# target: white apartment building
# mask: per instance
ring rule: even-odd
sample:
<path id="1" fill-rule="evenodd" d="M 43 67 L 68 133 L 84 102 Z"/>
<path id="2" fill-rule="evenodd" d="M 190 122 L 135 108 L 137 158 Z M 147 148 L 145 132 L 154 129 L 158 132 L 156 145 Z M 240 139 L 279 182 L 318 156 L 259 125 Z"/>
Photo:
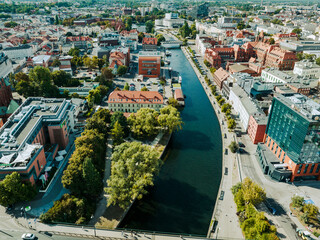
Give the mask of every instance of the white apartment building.
<path id="1" fill-rule="evenodd" d="M 18 60 L 25 59 L 32 56 L 33 54 L 33 50 L 31 46 L 29 45 L 19 45 L 21 46 L 11 47 L 10 47 L 3 49 L 3 51 L 8 57 L 9 58 L 13 60 Z"/>
<path id="2" fill-rule="evenodd" d="M 296 62 L 293 71 L 293 73 L 306 78 L 319 78 L 320 76 L 320 66 L 312 62 L 310 62 L 306 60 L 303 60 L 299 62 Z"/>

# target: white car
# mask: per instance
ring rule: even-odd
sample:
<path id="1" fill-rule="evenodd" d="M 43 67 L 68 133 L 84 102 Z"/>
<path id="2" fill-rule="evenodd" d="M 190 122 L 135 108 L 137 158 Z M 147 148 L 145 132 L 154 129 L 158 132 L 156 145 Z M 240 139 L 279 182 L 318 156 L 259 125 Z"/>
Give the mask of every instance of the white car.
<path id="1" fill-rule="evenodd" d="M 36 239 L 36 236 L 34 234 L 30 233 L 24 233 L 21 237 L 21 239 L 26 240 L 32 240 Z"/>

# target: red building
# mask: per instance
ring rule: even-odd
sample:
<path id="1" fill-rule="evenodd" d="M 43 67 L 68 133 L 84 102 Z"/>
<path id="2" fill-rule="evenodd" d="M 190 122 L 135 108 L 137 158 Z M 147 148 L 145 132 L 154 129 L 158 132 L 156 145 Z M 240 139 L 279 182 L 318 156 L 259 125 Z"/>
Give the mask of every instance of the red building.
<path id="1" fill-rule="evenodd" d="M 130 49 L 128 48 L 117 48 L 119 49 L 112 50 L 109 57 L 109 68 L 113 68 L 112 69 L 115 67 L 116 64 L 119 68 L 119 66 L 125 66 L 129 67 L 130 59 Z"/>
<path id="2" fill-rule="evenodd" d="M 251 115 L 249 119 L 248 128 L 247 127 L 247 132 L 251 140 L 254 144 L 256 144 L 260 142 L 263 142 L 265 132 L 267 124 L 267 118 L 268 117 L 264 116 Z"/>
<path id="3" fill-rule="evenodd" d="M 143 50 L 157 50 L 157 45 L 158 41 L 157 38 L 144 37 L 142 41 L 142 44 Z"/>
<path id="4" fill-rule="evenodd" d="M 250 43 L 247 43 L 242 46 L 236 45 L 232 46 L 234 47 L 218 48 L 211 48 L 206 50 L 205 53 L 204 59 L 208 61 L 211 65 L 213 67 L 217 68 L 221 67 L 221 64 L 225 62 L 231 61 L 232 62 L 245 62 L 249 61 L 250 58 L 255 56 L 255 53 L 253 47 Z"/>
<path id="5" fill-rule="evenodd" d="M 0 107 L 8 107 L 12 99 L 13 99 L 10 85 L 7 80 L 0 78 Z"/>
<path id="6" fill-rule="evenodd" d="M 213 77 L 214 81 L 219 88 L 220 89 L 222 89 L 223 83 L 229 76 L 229 73 L 221 67 L 216 71 L 214 72 Z"/>
<path id="7" fill-rule="evenodd" d="M 139 52 L 139 75 L 142 75 L 146 77 L 151 77 L 155 78 L 160 76 L 161 57 L 159 52 L 153 52 L 141 51 L 143 52 Z"/>

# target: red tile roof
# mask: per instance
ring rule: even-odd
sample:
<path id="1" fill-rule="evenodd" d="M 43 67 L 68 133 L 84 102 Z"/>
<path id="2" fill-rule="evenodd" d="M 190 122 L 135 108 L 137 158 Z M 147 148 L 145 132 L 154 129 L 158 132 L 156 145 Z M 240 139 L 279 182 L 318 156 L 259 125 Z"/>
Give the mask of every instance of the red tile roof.
<path id="1" fill-rule="evenodd" d="M 147 104 L 151 104 L 149 103 L 156 104 L 163 104 L 163 98 L 159 92 L 155 91 L 113 91 L 110 95 L 109 94 L 108 103 L 128 103 Z"/>
<path id="2" fill-rule="evenodd" d="M 142 44 L 149 45 L 157 45 L 157 38 L 145 38 L 147 37 L 143 38 Z"/>

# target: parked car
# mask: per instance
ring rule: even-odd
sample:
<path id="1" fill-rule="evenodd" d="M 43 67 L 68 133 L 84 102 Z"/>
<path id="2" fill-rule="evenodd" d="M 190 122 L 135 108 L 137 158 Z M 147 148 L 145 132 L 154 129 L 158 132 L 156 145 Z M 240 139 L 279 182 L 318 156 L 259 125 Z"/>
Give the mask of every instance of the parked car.
<path id="1" fill-rule="evenodd" d="M 228 155 L 228 150 L 229 149 L 225 148 L 225 155 Z"/>
<path id="2" fill-rule="evenodd" d="M 30 233 L 24 233 L 21 237 L 21 239 L 26 240 L 32 240 L 36 239 L 36 236 L 34 234 Z"/>
<path id="3" fill-rule="evenodd" d="M 226 166 L 225 169 L 224 175 L 228 175 L 228 168 Z"/>
<path id="4" fill-rule="evenodd" d="M 219 200 L 223 200 L 224 198 L 224 191 L 221 191 L 221 193 L 219 199 Z"/>

